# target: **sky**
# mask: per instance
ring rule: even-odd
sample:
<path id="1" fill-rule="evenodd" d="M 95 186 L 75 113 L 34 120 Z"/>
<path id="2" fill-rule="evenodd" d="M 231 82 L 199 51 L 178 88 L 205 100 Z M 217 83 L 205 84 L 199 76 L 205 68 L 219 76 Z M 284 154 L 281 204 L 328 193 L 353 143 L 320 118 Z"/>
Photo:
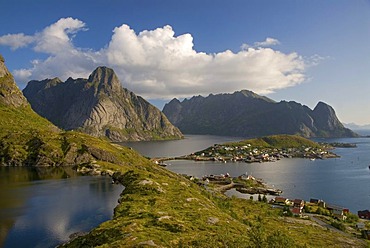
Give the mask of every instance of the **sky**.
<path id="1" fill-rule="evenodd" d="M 124 87 L 143 97 L 160 109 L 173 98 L 183 99 L 198 95 L 228 93 L 248 89 L 277 101 L 296 101 L 313 109 L 319 101 L 326 102 L 334 108 L 340 120 L 345 123 L 370 124 L 370 14 L 370 0 L 280 0 L 190 0 L 186 1 L 150 0 L 0 0 L 2 12 L 0 16 L 0 50 L 19 87 L 23 89 L 30 80 L 40 80 L 57 77 L 64 81 L 69 77 L 86 79 L 97 66 L 107 66 L 114 69 Z"/>

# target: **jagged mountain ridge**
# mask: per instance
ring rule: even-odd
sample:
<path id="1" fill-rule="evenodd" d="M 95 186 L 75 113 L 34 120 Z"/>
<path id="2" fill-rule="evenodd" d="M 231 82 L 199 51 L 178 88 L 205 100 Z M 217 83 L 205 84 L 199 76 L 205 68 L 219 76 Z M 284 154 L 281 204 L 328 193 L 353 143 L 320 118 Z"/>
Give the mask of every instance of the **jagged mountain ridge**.
<path id="1" fill-rule="evenodd" d="M 289 102 L 285 101 L 277 102 L 264 96 L 260 96 L 250 91 L 244 90 L 228 94 L 209 95 L 208 97 L 196 96 L 181 102 L 177 99 L 172 100 L 164 106 L 163 111 L 171 122 L 180 129 L 183 133 L 190 134 L 206 134 L 249 137 L 261 136 L 277 134 L 297 134 L 306 137 L 352 137 L 358 135 L 344 127 L 337 117 L 333 108 L 323 102 L 319 102 L 313 110 L 299 103 L 292 101 Z"/>
<path id="2" fill-rule="evenodd" d="M 52 122 L 59 127 L 68 130 L 73 130 L 77 129 L 91 135 L 98 137 L 106 136 L 112 141 L 141 140 L 166 139 L 177 139 L 182 137 L 181 132 L 169 122 L 165 115 L 159 110 L 141 97 L 128 90 L 123 88 L 117 76 L 112 69 L 105 67 L 99 67 L 86 79 L 79 78 L 77 79 L 69 78 L 64 82 L 57 78 L 38 81 L 34 80 L 29 82 L 23 92 L 34 110 L 39 114 Z"/>

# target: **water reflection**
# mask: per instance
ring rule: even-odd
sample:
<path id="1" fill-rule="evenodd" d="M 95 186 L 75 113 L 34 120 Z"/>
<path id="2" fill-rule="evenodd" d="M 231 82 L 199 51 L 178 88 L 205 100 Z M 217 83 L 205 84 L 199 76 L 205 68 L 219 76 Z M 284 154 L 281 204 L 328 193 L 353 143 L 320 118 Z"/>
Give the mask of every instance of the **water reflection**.
<path id="1" fill-rule="evenodd" d="M 68 240 L 69 235 L 76 232 L 87 231 L 112 217 L 114 207 L 117 205 L 117 199 L 122 191 L 123 187 L 119 185 L 112 185 L 110 178 L 98 177 L 77 177 L 77 174 L 70 168 L 1 168 L 0 199 L 0 246 L 5 247 L 53 247 Z"/>
<path id="2" fill-rule="evenodd" d="M 158 141 L 129 142 L 118 143 L 125 146 L 131 147 L 136 150 L 140 153 L 145 156 L 152 157 L 170 157 L 186 155 L 190 154 L 194 152 L 202 150 L 211 146 L 215 144 L 219 144 L 232 141 L 239 141 L 244 138 L 238 137 L 219 136 L 207 135 L 186 135 L 184 139 L 180 140 Z"/>

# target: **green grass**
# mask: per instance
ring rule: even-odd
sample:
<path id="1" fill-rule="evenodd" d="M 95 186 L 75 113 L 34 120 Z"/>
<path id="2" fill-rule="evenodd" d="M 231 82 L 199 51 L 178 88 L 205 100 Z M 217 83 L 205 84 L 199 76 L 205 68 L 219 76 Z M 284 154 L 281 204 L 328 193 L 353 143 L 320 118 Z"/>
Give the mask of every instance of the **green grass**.
<path id="1" fill-rule="evenodd" d="M 317 226 L 308 220 L 302 220 L 295 218 L 283 217 L 281 210 L 271 208 L 269 204 L 236 198 L 228 198 L 221 194 L 209 192 L 192 182 L 161 167 L 145 164 L 141 167 L 121 168 L 122 172 L 118 177 L 126 187 L 119 201 L 121 203 L 115 208 L 113 219 L 102 224 L 87 235 L 71 242 L 65 247 L 137 247 L 140 243 L 151 241 L 162 247 L 256 247 L 255 238 L 263 240 L 268 248 L 272 241 L 276 244 L 287 242 L 289 247 L 332 247 L 338 244 L 352 244 L 357 247 L 362 245 L 358 240 L 337 234 Z M 259 235 L 257 230 L 263 230 Z M 280 233 L 275 233 L 278 229 Z"/>
<path id="2" fill-rule="evenodd" d="M 244 146 L 248 144 L 249 144 L 253 147 L 262 148 L 296 148 L 307 147 L 318 148 L 321 146 L 315 142 L 312 141 L 297 135 L 271 135 L 273 136 L 269 136 L 258 138 L 245 140 L 238 142 L 230 142 L 225 144 L 225 145 L 236 146 Z"/>

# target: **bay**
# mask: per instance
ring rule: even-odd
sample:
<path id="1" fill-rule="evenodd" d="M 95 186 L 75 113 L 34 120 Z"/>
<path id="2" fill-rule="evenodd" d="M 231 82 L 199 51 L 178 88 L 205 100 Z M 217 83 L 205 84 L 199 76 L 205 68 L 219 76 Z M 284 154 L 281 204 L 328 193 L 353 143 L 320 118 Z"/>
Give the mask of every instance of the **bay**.
<path id="1" fill-rule="evenodd" d="M 118 204 L 117 200 L 124 187 L 120 185 L 113 185 L 109 177 L 78 176 L 71 168 L 35 168 L 13 167 L 1 167 L 0 172 L 0 229 L 0 247 L 54 247 L 69 240 L 69 236 L 74 233 L 88 231 L 105 221 L 112 218 L 114 207 Z"/>
<path id="2" fill-rule="evenodd" d="M 337 148 L 333 151 L 339 155 L 341 158 L 318 160 L 313 161 L 306 159 L 283 159 L 277 162 L 265 163 L 255 163 L 249 164 L 242 162 L 227 163 L 210 161 L 200 162 L 185 160 L 179 160 L 167 161 L 168 166 L 166 168 L 174 172 L 199 177 L 212 174 L 223 174 L 228 173 L 232 176 L 238 176 L 246 173 L 262 179 L 270 185 L 283 190 L 283 196 L 293 199 L 298 198 L 309 200 L 312 198 L 322 199 L 328 203 L 348 208 L 355 213 L 359 210 L 370 209 L 370 138 L 343 138 L 339 139 L 317 139 L 314 141 L 325 142 L 336 142 L 353 143 L 357 144 L 357 148 Z M 237 137 L 225 137 L 196 135 L 186 136 L 186 139 L 181 141 L 141 142 L 132 143 L 127 145 L 135 145 L 134 148 L 143 154 L 150 157 L 161 157 L 165 156 L 170 157 L 188 154 L 201 150 L 216 143 L 219 144 L 228 141 L 242 140 Z"/>
<path id="3" fill-rule="evenodd" d="M 183 139 L 179 140 L 159 141 L 152 141 L 130 142 L 124 142 L 119 144 L 130 147 L 134 149 L 144 156 L 151 157 L 173 157 L 191 154 L 192 153 L 206 148 L 215 144 L 219 144 L 231 141 L 237 141 L 243 139 L 240 137 L 216 136 L 210 135 L 186 135 Z"/>

